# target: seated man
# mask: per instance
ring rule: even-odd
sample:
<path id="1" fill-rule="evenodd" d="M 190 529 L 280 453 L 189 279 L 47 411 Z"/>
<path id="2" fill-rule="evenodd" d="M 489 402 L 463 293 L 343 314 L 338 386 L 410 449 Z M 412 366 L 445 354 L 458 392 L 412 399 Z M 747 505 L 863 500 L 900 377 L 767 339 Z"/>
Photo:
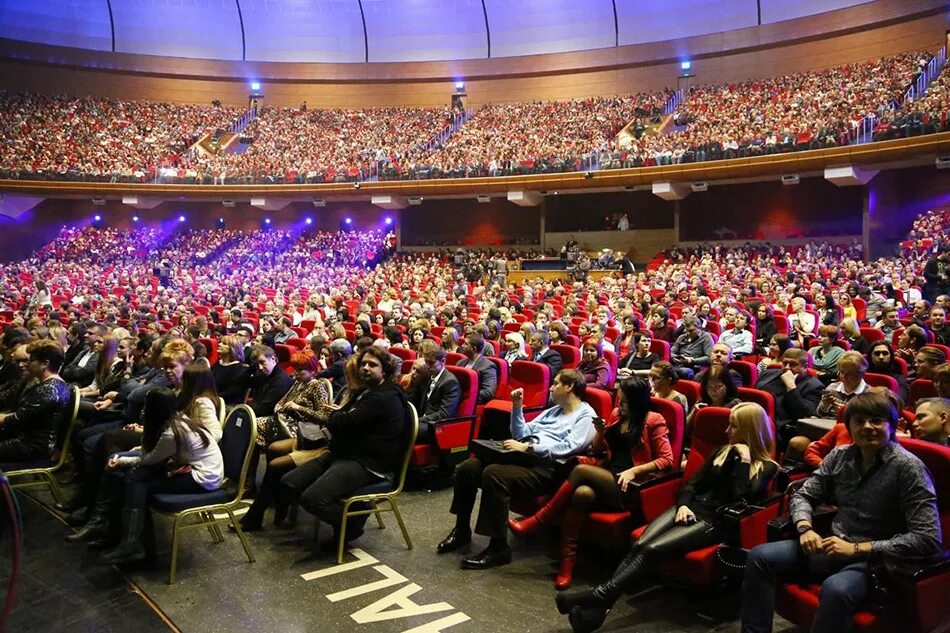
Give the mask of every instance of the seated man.
<path id="1" fill-rule="evenodd" d="M 914 433 L 917 438 L 926 441 L 932 442 L 946 446 L 950 445 L 950 400 L 943 398 L 929 398 L 918 402 L 916 409 L 916 418 L 913 424 Z"/>
<path id="2" fill-rule="evenodd" d="M 550 375 L 555 376 L 563 368 L 563 359 L 561 355 L 558 351 L 550 349 L 550 336 L 545 330 L 537 330 L 531 334 L 529 343 L 533 351 L 532 361 L 547 365 L 550 370 Z"/>
<path id="3" fill-rule="evenodd" d="M 504 440 L 505 449 L 534 454 L 541 459 L 533 466 L 494 464 L 484 464 L 479 458 L 470 458 L 458 466 L 451 512 L 456 515 L 456 526 L 437 548 L 439 554 L 454 551 L 471 542 L 472 534 L 470 523 L 478 488 L 483 489 L 475 532 L 490 537 L 489 546 L 478 554 L 465 559 L 461 562 L 462 569 L 484 569 L 510 563 L 511 551 L 507 543 L 507 522 L 511 495 L 537 495 L 552 491 L 560 484 L 555 474 L 554 459 L 580 453 L 591 443 L 595 434 L 593 422 L 596 414 L 589 404 L 582 401 L 587 386 L 582 374 L 576 370 L 561 370 L 552 383 L 551 396 L 555 404 L 530 423 L 525 422 L 522 406 L 523 389 L 512 390 L 511 434 L 516 438 L 530 438 L 535 441 Z"/>
<path id="4" fill-rule="evenodd" d="M 472 369 L 477 373 L 479 378 L 478 397 L 478 404 L 485 404 L 494 397 L 497 386 L 497 373 L 495 365 L 484 357 L 483 351 L 487 344 L 483 335 L 478 332 L 473 332 L 465 337 L 463 344 L 458 349 L 466 358 L 458 362 L 457 366 Z"/>
<path id="5" fill-rule="evenodd" d="M 943 556 L 934 485 L 929 472 L 920 460 L 897 443 L 895 437 L 899 412 L 894 398 L 879 392 L 873 392 L 854 397 L 846 406 L 844 416 L 855 444 L 834 449 L 790 500 L 790 511 L 800 538 L 760 545 L 750 552 L 745 570 L 742 617 L 742 633 L 766 633 L 772 630 L 776 585 L 786 578 L 799 578 L 804 574 L 823 578 L 817 613 L 811 629 L 812 633 L 836 633 L 850 630 L 852 615 L 862 606 L 870 587 L 869 560 L 874 556 L 913 569 Z M 820 504 L 838 505 L 829 536 L 822 537 L 813 528 L 813 511 Z"/>
<path id="6" fill-rule="evenodd" d="M 818 379 L 808 375 L 806 352 L 799 348 L 792 348 L 785 351 L 782 356 L 782 368 L 768 369 L 761 374 L 755 388 L 772 394 L 775 400 L 775 421 L 779 446 L 783 448 L 794 435 L 799 418 L 815 416 L 824 386 Z"/>
<path id="7" fill-rule="evenodd" d="M 413 379 L 407 390 L 409 401 L 413 403 L 419 413 L 419 430 L 416 443 L 436 444 L 436 422 L 456 416 L 460 398 L 460 385 L 457 378 L 445 368 L 446 351 L 429 339 L 425 339 L 419 343 L 417 352 L 423 361 L 420 371 Z"/>
<path id="8" fill-rule="evenodd" d="M 709 362 L 713 344 L 711 335 L 707 332 L 700 329 L 699 320 L 693 316 L 683 317 L 683 333 L 677 337 L 671 348 L 671 360 L 679 375 L 687 379 L 692 379 L 696 368 Z"/>
<path id="9" fill-rule="evenodd" d="M 720 341 L 713 346 L 710 354 L 709 367 L 720 367 L 725 371 L 727 369 L 736 386 L 740 387 L 744 386 L 743 376 L 735 370 L 728 367 L 733 359 L 733 355 L 732 350 L 729 345 Z M 702 375 L 708 370 L 704 370 L 696 375 L 695 380 L 698 382 L 702 380 Z"/>
<path id="10" fill-rule="evenodd" d="M 934 305 L 930 311 L 930 325 L 929 329 L 933 333 L 936 343 L 946 345 L 950 345 L 950 326 L 946 322 L 946 313 L 943 307 L 939 305 Z"/>
<path id="11" fill-rule="evenodd" d="M 70 389 L 58 374 L 64 358 L 63 348 L 55 341 L 41 340 L 30 344 L 26 350 L 30 356 L 25 369 L 34 382 L 23 394 L 12 413 L 0 413 L 0 464 L 12 464 L 29 463 L 49 458 L 55 448 L 56 434 L 60 427 L 70 399 Z"/>
<path id="12" fill-rule="evenodd" d="M 340 532 L 344 500 L 361 488 L 387 480 L 394 484 L 401 465 L 407 440 L 408 408 L 405 395 L 394 383 L 398 368 L 386 350 L 371 345 L 358 356 L 360 377 L 367 389 L 330 415 L 325 425 L 331 434 L 329 451 L 291 471 L 281 478 L 281 492 L 287 501 L 298 499 L 301 506 L 333 527 L 335 536 Z M 359 538 L 367 516 L 351 518 L 346 531 L 347 541 Z"/>

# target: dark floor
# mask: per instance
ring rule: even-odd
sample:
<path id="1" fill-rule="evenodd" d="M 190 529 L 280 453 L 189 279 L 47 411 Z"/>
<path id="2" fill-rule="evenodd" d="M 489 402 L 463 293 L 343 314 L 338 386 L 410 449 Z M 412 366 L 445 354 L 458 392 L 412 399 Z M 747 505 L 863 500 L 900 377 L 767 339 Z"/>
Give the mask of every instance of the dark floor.
<path id="1" fill-rule="evenodd" d="M 249 536 L 257 562 L 248 564 L 236 536 L 225 531 L 225 542 L 214 546 L 207 532 L 192 529 L 183 538 L 176 585 L 166 585 L 170 528 L 162 519 L 157 521 L 160 566 L 154 570 L 130 572 L 128 582 L 116 569 L 91 566 L 83 547 L 62 542 L 66 528 L 36 502 L 23 501 L 27 538 L 26 560 L 19 601 L 8 631 L 134 630 L 139 633 L 168 629 L 157 612 L 131 590 L 129 580 L 140 588 L 180 631 L 253 631 L 310 632 L 336 626 L 345 631 L 420 632 L 453 631 L 570 631 L 567 620 L 554 609 L 553 575 L 556 568 L 556 543 L 548 537 L 512 541 L 516 561 L 503 568 L 482 572 L 459 570 L 460 554 L 435 555 L 435 544 L 450 530 L 453 520 L 447 511 L 452 491 L 405 493 L 401 505 L 415 549 L 407 550 L 391 514 L 383 531 L 372 521 L 340 567 L 330 555 L 310 552 L 312 521 L 304 512 L 297 528 L 286 529 L 269 528 Z M 696 615 L 696 606 L 679 593 L 663 589 L 618 602 L 603 631 L 683 632 L 735 632 L 739 626 L 733 621 L 713 626 Z M 578 588 L 607 577 L 620 555 L 583 552 L 576 576 Z M 777 633 L 796 631 L 790 624 L 777 618 Z"/>

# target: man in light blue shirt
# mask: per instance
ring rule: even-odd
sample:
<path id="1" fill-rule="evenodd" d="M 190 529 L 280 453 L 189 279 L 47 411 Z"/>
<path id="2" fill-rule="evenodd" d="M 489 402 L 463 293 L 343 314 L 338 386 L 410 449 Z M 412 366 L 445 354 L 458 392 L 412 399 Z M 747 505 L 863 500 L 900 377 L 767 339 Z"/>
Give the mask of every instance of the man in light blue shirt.
<path id="1" fill-rule="evenodd" d="M 504 441 L 504 449 L 532 454 L 540 459 L 529 465 L 502 464 L 498 463 L 484 464 L 479 458 L 469 458 L 456 469 L 456 480 L 451 512 L 456 515 L 456 526 L 436 549 L 441 554 L 456 550 L 470 543 L 472 538 L 470 523 L 478 488 L 483 489 L 475 532 L 490 537 L 488 548 L 461 561 L 462 569 L 485 569 L 510 563 L 511 552 L 507 542 L 507 524 L 510 498 L 514 495 L 535 496 L 553 491 L 559 483 L 555 470 L 555 459 L 582 453 L 591 444 L 596 432 L 593 422 L 596 416 L 593 408 L 582 400 L 586 390 L 585 378 L 578 370 L 569 369 L 558 372 L 551 387 L 551 397 L 555 405 L 530 422 L 526 422 L 522 406 L 523 389 L 512 390 L 512 409 L 510 425 L 513 439 Z"/>

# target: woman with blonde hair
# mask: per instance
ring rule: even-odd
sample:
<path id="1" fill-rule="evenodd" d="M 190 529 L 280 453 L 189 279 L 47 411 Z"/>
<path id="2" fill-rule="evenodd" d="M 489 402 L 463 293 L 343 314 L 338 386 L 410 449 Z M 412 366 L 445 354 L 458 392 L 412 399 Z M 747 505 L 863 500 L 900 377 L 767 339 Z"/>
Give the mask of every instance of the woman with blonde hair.
<path id="1" fill-rule="evenodd" d="M 738 501 L 754 501 L 765 493 L 771 480 L 778 471 L 778 465 L 772 458 L 774 443 L 773 423 L 760 405 L 753 403 L 741 403 L 731 410 L 727 431 L 728 443 L 711 454 L 698 472 L 680 491 L 676 504 L 651 522 L 614 573 L 611 579 L 591 590 L 558 595 L 556 601 L 560 613 L 568 615 L 573 631 L 593 631 L 600 628 L 609 610 L 626 589 L 650 574 L 659 562 L 670 557 L 721 542 L 723 538 L 721 509 Z"/>
<path id="2" fill-rule="evenodd" d="M 527 356 L 524 337 L 519 332 L 508 332 L 505 336 L 504 341 L 506 349 L 504 356 L 504 360 L 510 365 L 519 360 L 527 360 Z"/>
<path id="3" fill-rule="evenodd" d="M 221 338 L 218 343 L 218 357 L 211 369 L 219 395 L 224 399 L 227 405 L 236 405 L 244 402 L 247 390 L 249 368 L 244 361 L 244 347 L 240 339 L 232 334 Z"/>

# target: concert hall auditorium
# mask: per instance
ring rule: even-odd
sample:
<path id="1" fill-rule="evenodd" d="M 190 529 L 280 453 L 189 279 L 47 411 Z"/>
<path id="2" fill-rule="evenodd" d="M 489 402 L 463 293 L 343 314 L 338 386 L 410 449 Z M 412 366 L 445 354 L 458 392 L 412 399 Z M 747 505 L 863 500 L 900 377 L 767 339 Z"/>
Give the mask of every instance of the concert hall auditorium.
<path id="1" fill-rule="evenodd" d="M 0 633 L 270 631 L 593 633 L 950 633 L 950 235 L 950 3 L 940 0 L 0 0 Z"/>

